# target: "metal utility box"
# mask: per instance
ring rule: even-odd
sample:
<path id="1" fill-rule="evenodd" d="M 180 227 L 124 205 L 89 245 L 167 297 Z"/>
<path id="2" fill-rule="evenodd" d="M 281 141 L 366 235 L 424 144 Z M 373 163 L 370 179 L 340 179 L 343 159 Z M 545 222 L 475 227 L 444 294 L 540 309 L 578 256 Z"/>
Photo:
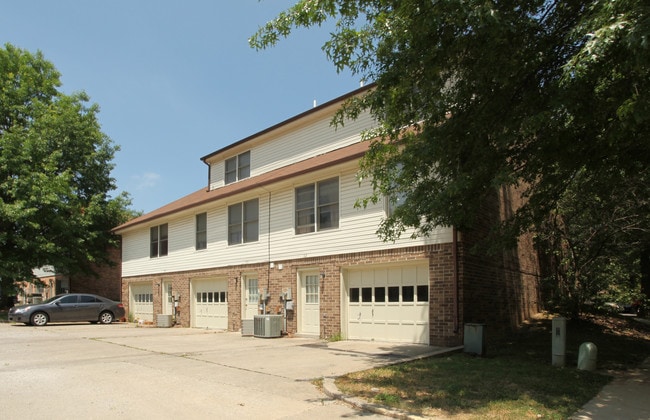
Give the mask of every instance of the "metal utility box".
<path id="1" fill-rule="evenodd" d="M 253 335 L 256 337 L 268 338 L 277 337 L 281 337 L 282 325 L 282 315 L 254 315 L 254 328 Z"/>
<path id="2" fill-rule="evenodd" d="M 485 324 L 468 323 L 464 325 L 464 352 L 469 353 L 475 354 L 481 356 L 485 355 L 486 351 L 485 336 Z"/>
<path id="3" fill-rule="evenodd" d="M 242 331 L 241 329 L 242 336 L 253 336 L 254 334 L 254 319 L 243 319 L 242 322 Z"/>
<path id="4" fill-rule="evenodd" d="M 168 328 L 172 326 L 172 315 L 162 314 L 157 314 L 157 327 L 161 327 Z"/>

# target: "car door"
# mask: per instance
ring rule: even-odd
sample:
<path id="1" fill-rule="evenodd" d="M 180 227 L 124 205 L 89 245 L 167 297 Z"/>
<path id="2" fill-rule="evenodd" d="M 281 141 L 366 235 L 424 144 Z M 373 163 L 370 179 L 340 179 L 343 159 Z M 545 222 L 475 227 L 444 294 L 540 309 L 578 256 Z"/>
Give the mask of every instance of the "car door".
<path id="1" fill-rule="evenodd" d="M 56 301 L 52 303 L 52 308 L 49 315 L 51 322 L 59 322 L 72 321 L 76 320 L 77 313 L 79 309 L 78 304 L 78 295 L 74 294 L 66 295 Z"/>
<path id="2" fill-rule="evenodd" d="M 99 314 L 103 307 L 103 302 L 98 299 L 92 295 L 79 295 L 79 309 L 76 316 L 76 320 L 83 321 L 93 321 L 98 320 Z"/>

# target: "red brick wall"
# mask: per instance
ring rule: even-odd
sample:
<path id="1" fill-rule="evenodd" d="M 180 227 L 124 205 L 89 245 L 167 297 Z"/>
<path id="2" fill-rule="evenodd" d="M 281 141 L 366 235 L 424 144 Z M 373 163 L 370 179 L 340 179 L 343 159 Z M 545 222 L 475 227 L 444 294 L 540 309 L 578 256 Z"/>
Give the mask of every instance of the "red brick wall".
<path id="1" fill-rule="evenodd" d="M 96 265 L 92 267 L 97 276 L 89 275 L 76 275 L 70 279 L 70 292 L 79 293 L 90 293 L 99 295 L 117 301 L 121 300 L 121 250 L 118 248 L 109 248 L 107 251 L 108 256 L 113 263 L 112 265 Z"/>
<path id="2" fill-rule="evenodd" d="M 522 322 L 540 310 L 538 287 L 539 273 L 539 262 L 531 235 L 525 235 L 519 238 L 515 248 L 492 255 L 485 254 L 488 245 L 485 241 L 489 234 L 489 226 L 496 221 L 503 220 L 513 214 L 521 204 L 521 198 L 516 190 L 503 188 L 491 203 L 486 203 L 484 210 L 477 218 L 479 222 L 475 230 L 462 232 L 459 236 L 459 276 L 463 293 L 461 301 L 464 323 L 486 323 L 486 334 L 499 336 L 519 326 Z"/>
<path id="3" fill-rule="evenodd" d="M 438 346 L 455 346 L 462 343 L 462 331 L 459 327 L 462 323 L 462 314 L 458 303 L 459 291 L 455 271 L 453 243 L 448 243 L 436 247 L 432 249 L 429 256 L 430 300 L 430 344 Z"/>
<path id="4" fill-rule="evenodd" d="M 348 267 L 392 263 L 403 263 L 426 260 L 430 261 L 429 271 L 430 279 L 431 345 L 455 345 L 462 341 L 457 326 L 454 296 L 453 258 L 451 244 L 443 244 L 402 249 L 283 261 L 274 261 L 275 268 L 270 268 L 268 263 L 192 271 L 161 275 L 124 278 L 122 284 L 122 302 L 128 307 L 128 296 L 129 284 L 133 282 L 148 282 L 152 284 L 154 296 L 154 315 L 162 310 L 162 280 L 172 278 L 174 293 L 181 293 L 178 322 L 185 327 L 190 327 L 190 280 L 194 278 L 215 277 L 228 279 L 229 322 L 229 330 L 238 331 L 241 327 L 241 277 L 247 273 L 257 273 L 260 288 L 267 289 L 270 296 L 267 306 L 267 312 L 273 314 L 281 313 L 283 305 L 279 295 L 290 288 L 294 302 L 298 301 L 298 281 L 299 271 L 309 269 L 323 274 L 320 290 L 320 337 L 327 338 L 340 334 L 342 330 L 341 319 L 341 269 Z M 287 311 L 287 331 L 294 334 L 298 329 L 296 311 Z M 280 263 L 284 269 L 279 269 Z"/>

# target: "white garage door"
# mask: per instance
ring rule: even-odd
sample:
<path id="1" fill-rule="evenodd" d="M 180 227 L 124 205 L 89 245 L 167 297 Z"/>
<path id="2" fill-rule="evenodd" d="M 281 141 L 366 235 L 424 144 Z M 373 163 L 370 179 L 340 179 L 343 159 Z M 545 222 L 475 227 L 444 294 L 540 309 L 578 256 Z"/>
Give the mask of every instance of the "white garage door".
<path id="1" fill-rule="evenodd" d="M 199 328 L 227 329 L 228 325 L 228 306 L 227 283 L 227 279 L 196 279 L 192 281 L 193 298 L 192 307 L 192 326 Z"/>
<path id="2" fill-rule="evenodd" d="M 133 318 L 137 320 L 149 321 L 153 321 L 153 292 L 151 283 L 135 283 L 130 285 L 130 315 L 133 315 Z"/>
<path id="3" fill-rule="evenodd" d="M 347 299 L 347 335 L 349 339 L 372 340 L 429 344 L 429 285 L 428 266 L 422 266 L 368 268 L 361 270 L 346 270 L 345 276 Z"/>

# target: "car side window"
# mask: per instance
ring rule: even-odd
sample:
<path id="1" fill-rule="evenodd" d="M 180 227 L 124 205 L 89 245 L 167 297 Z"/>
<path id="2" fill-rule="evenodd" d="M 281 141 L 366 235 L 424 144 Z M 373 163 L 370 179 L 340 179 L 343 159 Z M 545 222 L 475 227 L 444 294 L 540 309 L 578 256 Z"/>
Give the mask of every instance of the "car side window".
<path id="1" fill-rule="evenodd" d="M 80 298 L 80 303 L 94 303 L 99 301 L 93 296 L 89 295 L 81 295 Z"/>
<path id="2" fill-rule="evenodd" d="M 77 295 L 68 295 L 70 296 L 65 296 L 59 300 L 59 303 L 66 304 L 77 303 Z"/>

